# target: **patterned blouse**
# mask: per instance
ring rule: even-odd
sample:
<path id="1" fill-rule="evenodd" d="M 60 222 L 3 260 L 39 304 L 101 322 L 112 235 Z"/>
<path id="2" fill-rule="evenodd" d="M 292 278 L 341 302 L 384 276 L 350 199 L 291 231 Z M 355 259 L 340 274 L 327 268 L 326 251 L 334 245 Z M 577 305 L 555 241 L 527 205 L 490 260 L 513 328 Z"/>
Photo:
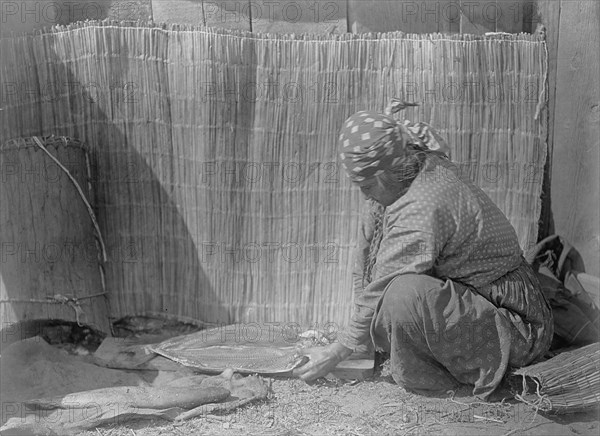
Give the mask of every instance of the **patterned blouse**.
<path id="1" fill-rule="evenodd" d="M 370 340 L 370 326 L 377 303 L 390 281 L 398 275 L 407 273 L 426 274 L 445 280 L 449 279 L 476 288 L 489 284 L 519 266 L 522 260 L 522 253 L 515 230 L 502 212 L 481 189 L 466 177 L 461 176 L 454 164 L 438 157 L 428 157 L 422 170 L 412 183 L 407 192 L 394 203 L 386 208 L 383 223 L 383 235 L 372 272 L 370 283 L 363 283 L 364 270 L 374 229 L 374 216 L 368 209 L 363 213 L 355 256 L 355 266 L 353 276 L 354 298 L 354 308 L 348 327 L 338 335 L 338 342 L 353 350 Z"/>

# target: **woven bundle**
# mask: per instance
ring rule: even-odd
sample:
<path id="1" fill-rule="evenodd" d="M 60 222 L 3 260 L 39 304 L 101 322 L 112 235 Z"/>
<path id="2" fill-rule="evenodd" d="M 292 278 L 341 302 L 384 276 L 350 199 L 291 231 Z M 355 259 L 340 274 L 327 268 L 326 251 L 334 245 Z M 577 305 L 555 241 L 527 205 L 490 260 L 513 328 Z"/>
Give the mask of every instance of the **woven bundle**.
<path id="1" fill-rule="evenodd" d="M 80 142 L 66 137 L 29 137 L 13 139 L 0 144 L 0 281 L 0 316 L 5 342 L 22 339 L 14 336 L 25 335 L 18 328 L 17 322 L 25 320 L 66 320 L 88 325 L 109 333 L 109 311 L 102 268 L 103 258 L 102 240 L 90 202 L 92 195 L 90 187 L 91 171 L 86 151 Z"/>
<path id="2" fill-rule="evenodd" d="M 575 350 L 562 353 L 546 361 L 517 370 L 514 374 L 523 376 L 523 392 L 517 397 L 521 400 L 531 404 L 540 410 L 561 413 L 568 413 L 579 412 L 596 408 L 600 405 L 600 344 L 596 343 Z M 532 379 L 536 386 L 535 392 L 528 393 L 526 377 Z"/>
<path id="3" fill-rule="evenodd" d="M 546 45 L 530 35 L 497 36 L 376 34 L 356 35 L 271 35 L 175 26 L 163 27 L 90 22 L 27 37 L 0 40 L 2 76 L 16 87 L 4 97 L 1 137 L 55 132 L 79 138 L 93 149 L 98 167 L 97 189 L 99 221 L 108 246 L 107 288 L 111 290 L 115 316 L 155 311 L 213 322 L 296 322 L 304 324 L 345 321 L 351 308 L 352 256 L 360 208 L 359 191 L 349 183 L 337 161 L 337 137 L 342 121 L 359 109 L 383 111 L 392 96 L 421 104 L 405 111 L 406 118 L 434 124 L 453 146 L 453 157 L 510 218 L 524 247 L 536 242 L 543 165 L 546 159 L 544 115 L 536 117 L 545 100 Z"/>

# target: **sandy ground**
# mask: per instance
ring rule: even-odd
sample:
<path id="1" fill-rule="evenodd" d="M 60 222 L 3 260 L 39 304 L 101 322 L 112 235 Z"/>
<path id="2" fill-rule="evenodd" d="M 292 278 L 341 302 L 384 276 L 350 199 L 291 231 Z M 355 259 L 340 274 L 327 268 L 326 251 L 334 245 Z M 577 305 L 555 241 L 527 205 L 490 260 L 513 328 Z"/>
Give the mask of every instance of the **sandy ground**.
<path id="1" fill-rule="evenodd" d="M 270 379 L 272 392 L 267 401 L 250 405 L 225 415 L 200 417 L 178 425 L 161 421 L 140 421 L 123 425 L 112 425 L 82 434 L 86 436 L 163 435 L 385 435 L 487 435 L 491 436 L 528 435 L 551 435 L 562 436 L 599 434 L 600 418 L 597 411 L 580 414 L 558 416 L 539 414 L 530 407 L 508 398 L 502 403 L 482 403 L 469 396 L 467 388 L 453 395 L 449 393 L 447 398 L 428 398 L 406 392 L 387 377 L 379 376 L 358 383 L 330 380 L 309 385 L 299 380 Z"/>
<path id="2" fill-rule="evenodd" d="M 484 403 L 471 396 L 470 389 L 466 386 L 457 392 L 448 392 L 444 397 L 424 397 L 406 391 L 394 383 L 386 373 L 385 368 L 363 382 L 347 381 L 331 378 L 308 384 L 296 379 L 282 378 L 264 378 L 271 388 L 268 398 L 237 409 L 233 412 L 202 416 L 177 424 L 156 418 L 152 419 L 122 422 L 116 421 L 92 430 L 80 433 L 85 436 L 178 435 L 399 435 L 487 435 L 491 436 L 548 435 L 564 436 L 600 434 L 600 416 L 598 410 L 585 413 L 562 415 L 546 414 L 514 399 L 514 393 L 507 384 L 496 396 L 499 402 Z M 3 353 L 0 359 L 3 407 L 8 399 L 17 402 L 27 398 L 39 398 L 50 390 L 55 395 L 97 387 L 152 384 L 163 378 L 177 377 L 177 373 L 161 371 L 125 371 L 103 368 L 90 364 L 90 356 L 75 354 L 76 348 L 49 344 L 42 340 L 31 339 L 14 348 L 13 354 Z M 46 360 L 43 365 L 35 360 Z"/>

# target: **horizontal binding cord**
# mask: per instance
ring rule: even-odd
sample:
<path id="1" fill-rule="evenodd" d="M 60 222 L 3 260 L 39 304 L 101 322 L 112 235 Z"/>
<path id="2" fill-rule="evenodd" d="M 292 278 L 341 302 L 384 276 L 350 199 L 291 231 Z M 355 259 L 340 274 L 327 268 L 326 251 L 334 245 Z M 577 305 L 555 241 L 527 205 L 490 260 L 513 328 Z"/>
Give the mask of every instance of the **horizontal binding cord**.
<path id="1" fill-rule="evenodd" d="M 61 294 L 56 294 L 53 296 L 47 296 L 46 299 L 0 299 L 0 304 L 5 303 L 26 303 L 49 304 L 66 304 L 74 310 L 77 324 L 81 327 L 83 326 L 80 321 L 80 317 L 85 316 L 85 314 L 81 307 L 80 301 L 83 300 L 95 298 L 103 296 L 107 297 L 107 291 L 82 297 L 68 297 Z"/>

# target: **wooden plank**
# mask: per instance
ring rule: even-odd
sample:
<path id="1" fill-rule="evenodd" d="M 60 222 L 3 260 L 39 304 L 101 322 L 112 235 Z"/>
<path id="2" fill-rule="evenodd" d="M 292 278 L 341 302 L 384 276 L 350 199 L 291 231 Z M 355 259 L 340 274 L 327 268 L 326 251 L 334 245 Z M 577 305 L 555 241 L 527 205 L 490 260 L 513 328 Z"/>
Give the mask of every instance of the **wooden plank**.
<path id="1" fill-rule="evenodd" d="M 454 27 L 455 31 L 459 30 L 460 17 L 458 5 L 452 7 L 451 2 L 436 0 L 406 1 L 398 2 L 402 8 L 402 26 L 401 30 L 408 33 L 414 33 L 419 34 L 423 33 L 446 32 L 451 31 L 452 25 L 449 18 L 454 18 Z"/>
<path id="2" fill-rule="evenodd" d="M 538 237 L 540 240 L 555 233 L 552 215 L 551 194 L 551 171 L 552 167 L 551 163 L 554 140 L 554 126 L 556 99 L 556 86 L 557 64 L 560 11 L 560 0 L 540 0 L 537 5 L 537 9 L 539 24 L 544 26 L 546 42 L 548 53 L 548 107 L 547 113 L 548 161 L 545 168 L 544 183 L 542 193 L 542 207 L 539 233 Z"/>
<path id="3" fill-rule="evenodd" d="M 326 1 L 304 0 L 292 0 L 264 1 L 251 1 L 246 8 L 251 15 L 252 32 L 275 33 L 311 33 L 320 34 L 345 33 L 347 29 L 347 0 Z"/>
<path id="4" fill-rule="evenodd" d="M 152 7 L 152 0 L 100 0 L 98 1 L 94 0 L 94 3 L 101 5 L 106 4 L 106 18 L 113 20 L 124 21 L 140 21 L 150 20 L 153 18 Z M 92 0 L 88 0 L 91 6 Z M 90 12 L 92 10 L 90 6 Z"/>
<path id="5" fill-rule="evenodd" d="M 599 61 L 598 47 L 600 43 L 600 3 L 591 0 L 577 1 L 561 0 L 560 13 L 556 84 L 556 102 L 554 122 L 554 143 L 552 161 L 551 197 L 555 224 L 555 232 L 563 236 L 572 243 L 582 256 L 587 272 L 596 276 L 600 275 L 600 234 L 599 187 L 600 112 L 599 107 L 600 91 L 598 67 Z"/>
<path id="6" fill-rule="evenodd" d="M 539 13 L 539 8 L 540 0 L 522 0 L 521 10 L 522 20 L 522 24 L 523 32 L 529 33 L 533 33 L 536 31 L 536 27 L 539 22 L 540 18 Z M 554 0 L 554 3 L 560 4 L 560 0 Z"/>
<path id="7" fill-rule="evenodd" d="M 335 377 L 346 380 L 364 380 L 373 374 L 375 365 L 373 359 L 356 359 L 352 360 L 346 360 L 339 363 L 331 373 Z"/>
<path id="8" fill-rule="evenodd" d="M 249 3 L 244 0 L 201 0 L 203 15 L 203 24 L 210 27 L 216 27 L 230 29 L 251 30 L 249 12 Z M 162 0 L 171 7 L 172 0 Z M 199 0 L 193 0 L 195 3 Z"/>
<path id="9" fill-rule="evenodd" d="M 152 0 L 152 6 L 153 20 L 158 23 L 173 23 L 199 25 L 204 25 L 205 21 L 203 17 L 202 0 Z"/>
<path id="10" fill-rule="evenodd" d="M 86 1 L 76 2 L 66 0 L 46 1 L 29 0 L 17 1 L 0 0 L 0 34 L 7 35 L 13 32 L 17 33 L 28 32 L 49 28 L 55 25 L 64 25 L 75 21 L 88 19 L 93 20 L 101 20 L 107 17 L 107 13 L 111 0 Z"/>
<path id="11" fill-rule="evenodd" d="M 443 33 L 460 33 L 460 23 L 461 19 L 460 2 L 457 0 L 446 0 L 444 1 L 440 1 L 440 6 L 438 28 L 438 32 Z"/>
<path id="12" fill-rule="evenodd" d="M 495 32 L 519 33 L 525 31 L 523 26 L 524 17 L 527 16 L 530 20 L 533 16 L 533 3 L 527 0 L 496 0 L 496 7 L 495 11 L 490 7 L 487 14 L 490 19 L 495 15 Z"/>
<path id="13" fill-rule="evenodd" d="M 110 19 L 120 21 L 143 21 L 152 19 L 152 0 L 84 0 L 76 2 L 69 0 L 37 1 L 38 0 L 9 1 L 1 0 L 0 5 L 0 33 L 5 34 L 25 32 L 47 28 L 56 25 L 64 25 L 78 21 Z"/>
<path id="14" fill-rule="evenodd" d="M 231 0 L 152 0 L 152 11 L 154 21 L 161 23 L 184 24 L 232 29 L 236 29 L 250 31 L 250 20 L 248 14 L 248 2 L 241 0 L 236 1 Z"/>
<path id="15" fill-rule="evenodd" d="M 460 22 L 460 33 L 469 34 L 483 34 L 487 32 L 492 32 L 496 31 L 496 15 L 497 9 L 496 0 L 475 1 L 471 0 L 460 0 L 461 19 Z"/>
<path id="16" fill-rule="evenodd" d="M 348 0 L 348 20 L 350 29 L 353 33 L 384 32 L 400 31 L 408 33 L 432 33 L 440 31 L 449 31 L 452 27 L 447 21 L 446 15 L 454 16 L 454 29 L 458 29 L 458 8 L 447 7 L 445 3 L 438 0 L 424 0 L 420 1 L 404 0 L 393 1 L 387 0 Z"/>
<path id="17" fill-rule="evenodd" d="M 386 32 L 399 30 L 401 19 L 398 15 L 400 9 L 395 7 L 398 6 L 385 1 L 369 0 L 349 0 L 348 5 L 348 25 L 352 33 Z"/>

